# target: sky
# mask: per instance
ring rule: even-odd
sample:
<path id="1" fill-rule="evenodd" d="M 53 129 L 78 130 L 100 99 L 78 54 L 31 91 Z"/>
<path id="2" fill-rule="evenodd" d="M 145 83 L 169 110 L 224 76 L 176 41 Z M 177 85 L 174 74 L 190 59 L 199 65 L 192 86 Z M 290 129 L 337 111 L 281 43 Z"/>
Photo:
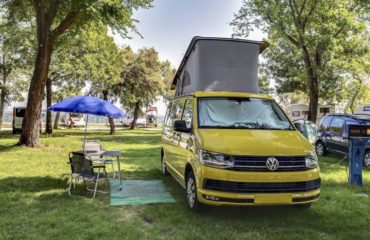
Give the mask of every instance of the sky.
<path id="1" fill-rule="evenodd" d="M 194 36 L 213 37 L 231 37 L 233 30 L 229 24 L 233 19 L 233 14 L 239 11 L 242 4 L 242 0 L 154 0 L 150 9 L 139 10 L 134 13 L 134 18 L 138 20 L 137 29 L 143 37 L 133 33 L 131 35 L 132 39 L 123 39 L 118 35 L 114 35 L 115 42 L 119 45 L 129 45 L 135 50 L 144 47 L 154 47 L 159 54 L 160 60 L 169 60 L 173 66 L 177 69 L 188 46 L 191 40 Z M 163 116 L 166 110 L 166 106 L 164 102 L 160 100 L 154 104 L 158 109 L 159 115 Z M 253 40 L 262 40 L 263 34 L 259 32 L 253 32 L 248 39 Z"/>
<path id="2" fill-rule="evenodd" d="M 231 37 L 232 33 L 232 28 L 229 24 L 233 18 L 233 14 L 239 10 L 242 4 L 242 0 L 154 0 L 150 9 L 139 10 L 134 13 L 134 18 L 138 20 L 137 29 L 143 35 L 143 39 L 135 33 L 131 33 L 132 39 L 123 39 L 118 35 L 114 36 L 115 40 L 118 45 L 129 45 L 136 50 L 143 47 L 154 47 L 159 53 L 160 60 L 169 60 L 176 69 L 178 67 L 185 52 L 191 40 L 194 36 L 213 37 Z M 262 40 L 262 34 L 256 32 L 248 39 L 257 40 Z"/>

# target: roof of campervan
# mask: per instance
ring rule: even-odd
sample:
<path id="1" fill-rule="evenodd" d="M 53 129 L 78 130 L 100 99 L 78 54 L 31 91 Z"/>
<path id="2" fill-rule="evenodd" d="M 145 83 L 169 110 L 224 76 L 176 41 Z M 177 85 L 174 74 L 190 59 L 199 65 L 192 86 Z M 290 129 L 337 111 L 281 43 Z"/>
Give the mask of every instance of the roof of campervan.
<path id="1" fill-rule="evenodd" d="M 229 38 L 201 37 L 194 37 L 191 41 L 187 50 L 173 80 L 171 88 L 173 89 L 177 88 L 177 93 L 180 87 L 181 93 L 176 95 L 188 94 L 195 91 L 240 91 L 245 92 L 258 93 L 258 82 L 257 78 L 258 64 L 258 56 L 269 44 L 264 41 L 257 41 Z"/>
<path id="2" fill-rule="evenodd" d="M 364 105 L 360 107 L 355 110 L 354 109 L 354 114 L 357 115 L 370 115 L 370 104 L 365 104 L 367 105 Z"/>

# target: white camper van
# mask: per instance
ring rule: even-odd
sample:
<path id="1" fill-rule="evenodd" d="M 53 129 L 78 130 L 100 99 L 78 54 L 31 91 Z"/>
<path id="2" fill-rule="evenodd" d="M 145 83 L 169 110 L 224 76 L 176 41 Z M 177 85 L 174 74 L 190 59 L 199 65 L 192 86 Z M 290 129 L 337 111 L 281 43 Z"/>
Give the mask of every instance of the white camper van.
<path id="1" fill-rule="evenodd" d="M 365 104 L 367 105 L 364 105 L 360 107 L 355 110 L 354 111 L 354 115 L 361 115 L 367 117 L 369 117 L 370 119 L 370 104 Z"/>
<path id="2" fill-rule="evenodd" d="M 285 108 L 285 110 L 288 114 L 291 120 L 293 121 L 303 119 L 303 120 L 307 120 L 309 110 L 309 106 L 305 104 L 292 104 Z M 316 122 L 318 123 L 324 115 L 331 113 L 335 113 L 335 107 L 331 105 L 319 105 L 318 109 Z"/>

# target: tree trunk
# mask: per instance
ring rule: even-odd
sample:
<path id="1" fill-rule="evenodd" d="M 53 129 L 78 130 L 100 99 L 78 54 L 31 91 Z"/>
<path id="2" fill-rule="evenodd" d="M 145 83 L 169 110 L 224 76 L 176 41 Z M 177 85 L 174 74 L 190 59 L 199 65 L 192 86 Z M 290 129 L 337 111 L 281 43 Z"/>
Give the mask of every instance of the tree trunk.
<path id="1" fill-rule="evenodd" d="M 3 118 L 5 106 L 5 101 L 6 93 L 4 89 L 2 89 L 0 95 L 0 129 L 1 131 L 3 120 Z"/>
<path id="2" fill-rule="evenodd" d="M 52 82 L 50 78 L 47 78 L 46 85 L 46 91 L 47 107 L 46 124 L 45 131 L 47 134 L 51 134 L 53 133 L 52 124 L 52 118 L 51 111 L 47 109 L 51 106 L 52 102 Z"/>
<path id="3" fill-rule="evenodd" d="M 114 118 L 108 118 L 109 123 L 110 127 L 110 135 L 114 135 L 115 133 L 115 125 L 113 119 Z M 108 101 L 108 90 L 103 90 L 103 99 L 106 101 Z"/>
<path id="4" fill-rule="evenodd" d="M 136 124 L 137 119 L 138 119 L 140 108 L 139 102 L 136 102 L 134 112 L 133 119 L 131 123 L 130 129 L 134 129 Z"/>
<path id="5" fill-rule="evenodd" d="M 313 122 L 316 123 L 319 96 L 318 89 L 318 79 L 317 75 L 314 70 L 307 47 L 305 45 L 301 45 L 302 52 L 305 66 L 306 74 L 308 80 L 309 90 L 309 100 L 310 98 L 309 107 L 308 120 Z"/>
<path id="6" fill-rule="evenodd" d="M 53 127 L 54 129 L 58 129 L 59 128 L 59 124 L 60 112 L 57 112 L 55 116 L 54 125 Z"/>
<path id="7" fill-rule="evenodd" d="M 39 146 L 40 125 L 41 109 L 45 85 L 48 74 L 52 51 L 53 51 L 53 43 L 56 37 L 51 35 L 50 29 L 57 10 L 57 5 L 50 6 L 51 12 L 48 12 L 46 3 L 43 1 L 38 1 L 34 0 L 34 4 L 36 15 L 37 48 L 36 57 L 34 65 L 34 69 L 28 93 L 28 97 L 27 106 L 22 126 L 22 130 L 18 144 L 19 145 L 24 145 L 30 147 L 34 147 Z"/>
<path id="8" fill-rule="evenodd" d="M 30 147 L 36 147 L 40 145 L 39 141 L 40 127 L 41 108 L 44 90 L 45 85 L 48 74 L 50 61 L 53 48 L 51 43 L 47 40 L 43 41 L 38 41 L 37 55 L 36 56 L 34 71 L 32 77 L 28 94 L 27 109 L 23 120 L 22 129 L 21 135 L 19 140 L 18 145 L 24 145 Z"/>

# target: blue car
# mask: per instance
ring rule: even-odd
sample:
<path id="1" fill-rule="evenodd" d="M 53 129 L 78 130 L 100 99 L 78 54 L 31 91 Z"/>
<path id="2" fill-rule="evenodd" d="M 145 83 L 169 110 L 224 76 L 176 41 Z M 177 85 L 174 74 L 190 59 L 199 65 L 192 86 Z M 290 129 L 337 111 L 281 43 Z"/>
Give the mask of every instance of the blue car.
<path id="1" fill-rule="evenodd" d="M 315 146 L 317 155 L 322 156 L 326 154 L 331 151 L 340 152 L 338 153 L 348 154 L 349 150 L 349 145 L 348 140 L 342 137 L 343 126 L 346 124 L 361 124 L 370 125 L 370 117 L 366 117 L 346 114 L 328 114 L 322 118 L 317 132 Z M 364 159 L 364 165 L 368 168 L 370 168 L 370 139 L 365 152 Z"/>

